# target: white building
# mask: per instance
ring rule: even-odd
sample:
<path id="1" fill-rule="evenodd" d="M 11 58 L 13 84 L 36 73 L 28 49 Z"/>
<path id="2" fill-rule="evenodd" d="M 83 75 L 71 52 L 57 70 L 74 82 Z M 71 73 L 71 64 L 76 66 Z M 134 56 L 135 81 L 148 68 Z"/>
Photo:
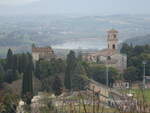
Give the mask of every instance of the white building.
<path id="1" fill-rule="evenodd" d="M 51 59 L 55 58 L 55 55 L 53 49 L 50 47 L 37 47 L 34 45 L 32 45 L 32 56 L 34 61 L 37 61 L 41 59 L 50 61 Z"/>

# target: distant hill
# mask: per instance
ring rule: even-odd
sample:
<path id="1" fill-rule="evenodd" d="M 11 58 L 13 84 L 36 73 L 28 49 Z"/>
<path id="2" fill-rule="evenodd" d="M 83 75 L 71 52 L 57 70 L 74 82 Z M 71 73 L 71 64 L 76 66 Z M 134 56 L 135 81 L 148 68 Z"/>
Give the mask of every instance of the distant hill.
<path id="1" fill-rule="evenodd" d="M 0 56 L 2 56 L 6 55 L 6 50 L 9 48 L 13 48 L 14 51 L 17 52 L 29 51 L 32 44 L 33 43 L 40 46 L 52 46 L 53 48 L 60 49 L 76 49 L 80 48 L 85 49 L 101 49 L 106 47 L 106 41 L 107 35 L 106 31 L 112 28 L 113 28 L 119 31 L 119 41 L 122 42 L 125 40 L 134 42 L 138 43 L 138 44 L 143 42 L 139 42 L 140 40 L 149 43 L 148 39 L 146 39 L 150 36 L 144 36 L 147 38 L 145 38 L 139 37 L 139 39 L 134 41 L 134 38 L 130 40 L 130 38 L 135 37 L 142 36 L 146 35 L 150 33 L 150 15 L 121 15 L 99 16 L 85 16 L 65 15 L 23 15 L 21 16 L 0 16 Z"/>
<path id="2" fill-rule="evenodd" d="M 125 42 L 129 44 L 132 43 L 134 45 L 141 45 L 150 44 L 150 34 L 148 35 L 135 37 L 130 39 L 125 40 Z"/>

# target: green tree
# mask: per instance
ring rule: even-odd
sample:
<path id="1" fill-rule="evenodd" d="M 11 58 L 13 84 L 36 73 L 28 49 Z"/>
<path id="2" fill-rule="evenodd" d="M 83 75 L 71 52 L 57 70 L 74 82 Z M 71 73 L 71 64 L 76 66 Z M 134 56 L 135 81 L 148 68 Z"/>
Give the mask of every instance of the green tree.
<path id="1" fill-rule="evenodd" d="M 58 96 L 62 93 L 62 89 L 63 87 L 61 79 L 57 76 L 54 78 L 54 80 L 52 84 L 52 89 L 54 92 L 56 96 Z"/>
<path id="2" fill-rule="evenodd" d="M 2 66 L 5 72 L 6 69 L 5 66 L 6 68 L 6 59 L 0 59 L 0 63 Z"/>
<path id="3" fill-rule="evenodd" d="M 51 76 L 53 76 L 60 73 L 65 73 L 66 65 L 64 60 L 60 59 L 53 59 L 50 61 L 41 60 L 36 62 L 35 75 L 37 78 L 41 80 Z"/>
<path id="4" fill-rule="evenodd" d="M 137 80 L 138 76 L 137 77 L 138 74 L 137 69 L 135 67 L 131 66 L 132 67 L 129 67 L 125 70 L 124 75 L 125 80 L 130 81 L 132 82 Z"/>
<path id="5" fill-rule="evenodd" d="M 24 73 L 26 70 L 27 61 L 28 59 L 27 54 L 23 53 L 24 54 L 20 54 L 18 60 L 19 60 L 18 63 L 18 69 L 19 73 Z"/>
<path id="6" fill-rule="evenodd" d="M 106 67 L 102 65 L 91 65 L 90 68 L 90 75 L 94 80 L 104 84 L 106 84 Z M 117 78 L 118 72 L 115 68 L 109 67 L 108 73 L 109 77 L 108 75 L 109 81 L 109 85 L 113 84 L 114 80 L 118 79 Z"/>
<path id="7" fill-rule="evenodd" d="M 130 70 L 130 67 L 134 67 L 136 70 L 136 76 L 134 76 L 135 80 L 141 81 L 143 79 L 142 75 L 143 77 L 143 63 L 141 62 L 146 61 L 146 69 L 145 67 L 146 71 L 145 70 L 146 74 L 146 75 L 150 75 L 150 69 L 149 71 L 150 65 L 150 47 L 149 45 L 139 46 L 140 45 L 134 46 L 126 44 L 123 44 L 123 48 L 122 46 L 121 52 L 127 54 L 128 59 L 127 64 L 129 65 L 127 65 L 129 68 Z"/>
<path id="8" fill-rule="evenodd" d="M 84 67 L 78 62 L 77 63 L 77 64 L 72 74 L 71 82 L 71 86 L 73 90 L 84 90 L 86 87 L 88 83 L 88 78 L 85 71 Z"/>
<path id="9" fill-rule="evenodd" d="M 9 92 L 6 92 L 1 90 L 0 93 L 0 98 L 1 96 L 0 101 L 0 113 L 16 113 L 16 111 L 18 104 L 19 100 L 18 96 L 15 95 Z"/>
<path id="10" fill-rule="evenodd" d="M 13 65 L 13 53 L 11 49 L 8 49 L 8 51 L 6 61 L 6 69 L 12 69 Z"/>
<path id="11" fill-rule="evenodd" d="M 19 72 L 17 70 L 13 70 L 13 81 L 17 80 L 21 77 Z"/>
<path id="12" fill-rule="evenodd" d="M 18 69 L 18 56 L 17 55 L 13 55 L 12 66 L 13 64 L 12 69 L 15 71 L 19 70 Z"/>
<path id="13" fill-rule="evenodd" d="M 56 68 L 55 66 L 56 69 L 56 72 L 53 73 L 64 73 L 65 71 L 66 66 L 65 62 L 61 59 L 59 59 L 55 60 L 55 62 L 56 66 L 55 64 Z"/>
<path id="14" fill-rule="evenodd" d="M 69 89 L 70 91 L 71 87 L 71 78 L 73 73 L 75 69 L 77 60 L 75 56 L 75 52 L 74 51 L 70 51 L 70 52 L 67 56 L 67 65 L 65 75 L 64 86 L 65 84 L 66 89 Z"/>
<path id="15" fill-rule="evenodd" d="M 33 88 L 32 79 L 34 67 L 32 59 L 32 57 L 29 53 L 28 55 L 27 53 L 26 58 L 27 56 L 26 60 L 26 64 L 23 65 L 25 65 L 25 69 L 23 70 L 25 70 L 23 74 L 22 90 L 22 94 L 24 101 L 28 104 L 32 103 L 31 102 L 31 101 L 33 94 Z"/>
<path id="16" fill-rule="evenodd" d="M 90 77 L 90 65 L 86 62 L 82 61 L 84 62 L 81 62 L 81 64 L 83 67 L 88 77 Z"/>
<path id="17" fill-rule="evenodd" d="M 40 61 L 38 61 L 36 62 L 35 71 L 35 75 L 38 79 L 42 79 L 41 78 L 40 74 L 41 75 L 40 62 Z"/>
<path id="18" fill-rule="evenodd" d="M 43 60 L 41 60 L 36 62 L 35 75 L 37 78 L 41 80 L 46 78 L 51 75 L 54 74 L 52 68 L 53 67 L 49 64 L 51 63 Z"/>
<path id="19" fill-rule="evenodd" d="M 123 42 L 122 47 L 120 51 L 122 53 L 128 54 L 126 55 L 129 56 L 130 56 L 133 50 L 133 48 L 132 44 L 130 45 L 126 44 L 128 43 L 124 43 Z"/>
<path id="20" fill-rule="evenodd" d="M 4 78 L 5 72 L 2 65 L 0 63 L 0 85 L 4 80 Z"/>
<path id="21" fill-rule="evenodd" d="M 14 79 L 13 74 L 13 70 L 12 69 L 8 69 L 6 72 L 5 77 L 4 78 L 5 82 L 10 83 L 12 83 Z"/>

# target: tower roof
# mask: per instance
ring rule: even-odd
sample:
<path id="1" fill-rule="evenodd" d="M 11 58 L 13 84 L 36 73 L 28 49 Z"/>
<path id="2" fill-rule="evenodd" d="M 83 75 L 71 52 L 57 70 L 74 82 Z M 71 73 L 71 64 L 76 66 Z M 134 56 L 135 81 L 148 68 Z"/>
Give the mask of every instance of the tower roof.
<path id="1" fill-rule="evenodd" d="M 106 32 L 110 33 L 118 33 L 118 31 L 114 29 L 112 29 Z"/>

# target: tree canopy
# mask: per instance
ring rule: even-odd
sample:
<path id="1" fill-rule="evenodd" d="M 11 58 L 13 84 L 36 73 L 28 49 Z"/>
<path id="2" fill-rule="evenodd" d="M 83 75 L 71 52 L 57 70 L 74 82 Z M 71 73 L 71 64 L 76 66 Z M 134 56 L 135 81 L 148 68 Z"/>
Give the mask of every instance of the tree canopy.
<path id="1" fill-rule="evenodd" d="M 146 62 L 145 71 L 146 69 L 145 73 L 146 71 L 146 76 L 150 76 L 150 69 L 149 71 L 150 67 L 150 45 L 138 46 L 133 46 L 131 43 L 130 45 L 125 43 L 124 43 L 122 47 L 121 52 L 127 54 L 128 60 L 127 62 L 128 66 L 127 70 L 125 72 L 124 77 L 127 81 L 129 79 L 126 77 L 134 73 L 134 75 L 130 76 L 130 78 L 132 81 L 141 80 L 143 79 L 143 70 L 144 66 L 143 65 L 143 61 L 145 61 Z"/>

